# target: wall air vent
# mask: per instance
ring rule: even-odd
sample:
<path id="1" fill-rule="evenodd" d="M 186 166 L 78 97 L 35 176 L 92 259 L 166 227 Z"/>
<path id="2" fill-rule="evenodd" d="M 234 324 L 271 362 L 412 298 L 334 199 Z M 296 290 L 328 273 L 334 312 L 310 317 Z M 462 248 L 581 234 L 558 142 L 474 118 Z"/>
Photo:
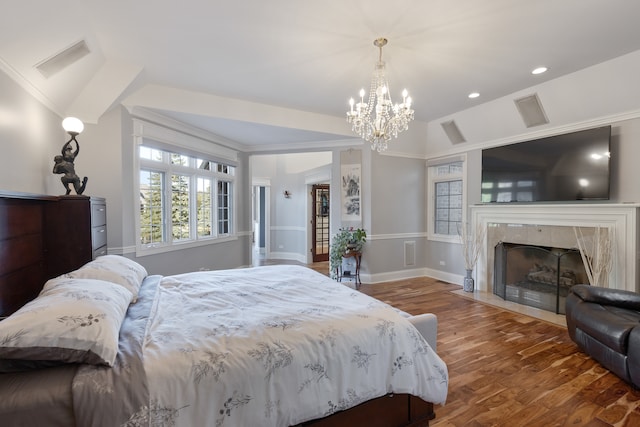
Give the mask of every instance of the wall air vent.
<path id="1" fill-rule="evenodd" d="M 527 128 L 533 127 L 549 123 L 548 118 L 536 93 L 522 98 L 516 99 L 514 101 L 521 116 Z"/>
<path id="2" fill-rule="evenodd" d="M 451 121 L 442 122 L 441 125 L 447 136 L 452 144 L 456 144 L 466 142 L 466 140 L 459 129 L 454 120 L 449 120 Z"/>
<path id="3" fill-rule="evenodd" d="M 78 42 L 45 60 L 35 65 L 35 66 L 45 78 L 48 78 L 90 53 L 90 51 L 84 39 Z"/>
<path id="4" fill-rule="evenodd" d="M 415 266 L 416 262 L 416 245 L 415 241 L 404 241 L 404 266 L 407 267 L 411 266 Z"/>

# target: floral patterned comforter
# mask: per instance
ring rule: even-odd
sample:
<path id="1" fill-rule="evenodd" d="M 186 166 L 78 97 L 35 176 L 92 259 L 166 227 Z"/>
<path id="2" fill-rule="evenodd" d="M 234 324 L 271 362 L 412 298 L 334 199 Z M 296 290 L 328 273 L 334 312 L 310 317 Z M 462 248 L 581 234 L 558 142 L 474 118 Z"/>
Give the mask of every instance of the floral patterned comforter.
<path id="1" fill-rule="evenodd" d="M 193 273 L 163 277 L 156 288 L 141 291 L 139 311 L 128 324 L 133 338 L 130 344 L 122 344 L 116 365 L 111 369 L 88 368 L 76 376 L 74 390 L 79 425 L 101 425 L 100 406 L 106 406 L 107 425 L 196 426 L 288 426 L 325 416 L 391 392 L 412 394 L 432 403 L 445 403 L 448 386 L 447 367 L 415 328 L 393 308 L 302 266 L 269 266 L 255 268 Z M 132 360 L 137 348 L 142 357 Z"/>

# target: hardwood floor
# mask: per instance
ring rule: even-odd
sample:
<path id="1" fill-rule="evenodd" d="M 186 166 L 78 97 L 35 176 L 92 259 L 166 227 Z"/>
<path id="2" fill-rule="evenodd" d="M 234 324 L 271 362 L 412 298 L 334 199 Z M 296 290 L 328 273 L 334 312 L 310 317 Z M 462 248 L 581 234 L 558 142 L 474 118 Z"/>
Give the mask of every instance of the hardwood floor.
<path id="1" fill-rule="evenodd" d="M 436 419 L 429 424 L 433 427 L 526 426 L 640 426 L 640 391 L 634 389 L 580 351 L 570 339 L 564 327 L 471 300 L 452 293 L 462 287 L 428 278 L 417 278 L 371 285 L 362 284 L 360 291 L 412 314 L 431 312 L 438 316 L 438 333 L 437 352 L 447 365 L 449 372 L 449 392 L 446 405 L 436 406 Z M 308 266 L 326 274 L 328 267 L 320 263 Z"/>
<path id="2" fill-rule="evenodd" d="M 359 290 L 412 314 L 431 312 L 438 316 L 438 333 L 437 352 L 448 366 L 450 379 L 448 399 L 445 405 L 436 407 L 436 419 L 429 424 L 433 427 L 457 426 L 640 426 L 640 393 L 611 373 L 578 349 L 570 339 L 564 327 L 474 301 L 451 293 L 461 287 L 428 278 L 419 278 L 372 285 L 363 284 Z"/>

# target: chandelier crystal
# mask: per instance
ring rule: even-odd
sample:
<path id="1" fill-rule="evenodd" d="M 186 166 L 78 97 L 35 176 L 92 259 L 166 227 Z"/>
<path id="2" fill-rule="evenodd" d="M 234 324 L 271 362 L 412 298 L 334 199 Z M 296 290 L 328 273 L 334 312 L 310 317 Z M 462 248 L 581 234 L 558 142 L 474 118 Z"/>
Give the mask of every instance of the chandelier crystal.
<path id="1" fill-rule="evenodd" d="M 382 49 L 387 43 L 387 39 L 383 38 L 374 39 L 374 45 L 379 48 L 379 59 L 375 66 L 373 74 L 367 103 L 364 102 L 365 90 L 360 90 L 360 102 L 356 103 L 352 97 L 349 102 L 351 110 L 347 112 L 347 121 L 352 124 L 352 130 L 365 140 L 371 143 L 371 149 L 379 152 L 386 151 L 388 147 L 387 143 L 392 137 L 397 138 L 398 133 L 408 129 L 408 123 L 414 119 L 414 111 L 411 107 L 411 100 L 406 89 L 402 92 L 403 100 L 401 104 L 393 104 L 391 98 L 385 71 L 385 63 L 382 59 Z"/>

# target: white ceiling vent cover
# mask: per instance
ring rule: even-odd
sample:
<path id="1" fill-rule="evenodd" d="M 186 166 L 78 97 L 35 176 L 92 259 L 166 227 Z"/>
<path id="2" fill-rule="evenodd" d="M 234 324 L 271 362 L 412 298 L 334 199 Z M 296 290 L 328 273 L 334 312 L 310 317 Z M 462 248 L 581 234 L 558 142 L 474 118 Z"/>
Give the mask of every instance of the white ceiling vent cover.
<path id="1" fill-rule="evenodd" d="M 47 59 L 41 62 L 35 66 L 45 78 L 48 78 L 90 53 L 90 51 L 84 39 L 69 47 Z"/>
<path id="2" fill-rule="evenodd" d="M 518 110 L 527 128 L 533 127 L 549 123 L 548 118 L 536 93 L 525 97 L 514 100 Z"/>
<path id="3" fill-rule="evenodd" d="M 459 129 L 454 120 L 449 120 L 451 121 L 442 122 L 441 125 L 447 136 L 452 144 L 458 144 L 466 141 L 466 140 Z"/>

